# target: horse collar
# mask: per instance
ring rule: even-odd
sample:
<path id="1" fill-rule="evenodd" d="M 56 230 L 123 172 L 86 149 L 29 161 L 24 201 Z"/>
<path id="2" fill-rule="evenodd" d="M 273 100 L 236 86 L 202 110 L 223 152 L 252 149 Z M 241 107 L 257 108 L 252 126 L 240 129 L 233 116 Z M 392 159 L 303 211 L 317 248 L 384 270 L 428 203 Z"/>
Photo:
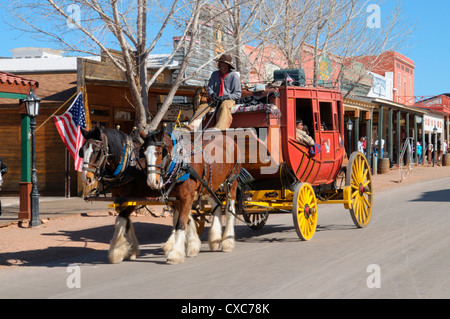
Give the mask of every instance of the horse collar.
<path id="1" fill-rule="evenodd" d="M 128 166 L 129 161 L 131 156 L 131 148 L 132 150 L 130 138 L 127 138 L 127 140 L 123 148 L 122 160 L 116 168 L 113 174 L 113 176 L 116 176 L 124 171 Z"/>

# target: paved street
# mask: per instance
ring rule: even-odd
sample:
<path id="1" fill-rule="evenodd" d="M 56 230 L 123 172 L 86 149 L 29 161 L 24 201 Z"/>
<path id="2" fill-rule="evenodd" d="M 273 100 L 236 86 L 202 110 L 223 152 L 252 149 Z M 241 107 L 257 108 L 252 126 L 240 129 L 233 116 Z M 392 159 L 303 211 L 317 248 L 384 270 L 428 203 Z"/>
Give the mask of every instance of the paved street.
<path id="1" fill-rule="evenodd" d="M 136 260 L 114 265 L 107 264 L 105 251 L 89 251 L 77 261 L 75 267 L 67 267 L 74 260 L 55 260 L 42 266 L 21 267 L 0 272 L 0 298 L 249 298 L 450 298 L 450 231 L 450 218 L 448 206 L 450 199 L 450 178 L 422 182 L 380 192 L 375 197 L 372 221 L 366 229 L 356 229 L 347 211 L 340 205 L 319 205 L 319 227 L 313 239 L 308 242 L 300 242 L 292 225 L 292 217 L 288 215 L 271 215 L 267 224 L 262 230 L 254 231 L 239 222 L 236 228 L 237 243 L 233 253 L 210 253 L 206 243 L 206 232 L 202 235 L 203 245 L 200 257 L 189 259 L 182 265 L 166 265 L 160 246 L 165 241 L 170 228 L 152 235 L 141 241 L 141 256 Z M 141 239 L 146 236 L 140 231 L 136 235 Z M 71 288 L 76 282 L 81 286 Z"/>

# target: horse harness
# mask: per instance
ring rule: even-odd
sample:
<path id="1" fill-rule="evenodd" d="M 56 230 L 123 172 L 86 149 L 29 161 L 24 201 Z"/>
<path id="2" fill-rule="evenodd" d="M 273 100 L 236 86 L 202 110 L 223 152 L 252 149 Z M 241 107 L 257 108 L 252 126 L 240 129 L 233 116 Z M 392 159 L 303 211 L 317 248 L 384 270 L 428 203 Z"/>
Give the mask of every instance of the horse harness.
<path id="1" fill-rule="evenodd" d="M 109 151 L 109 144 L 107 135 L 103 135 L 105 140 L 88 140 L 98 149 L 100 149 L 100 158 L 94 163 L 88 162 L 84 162 L 84 164 L 88 164 L 88 167 L 84 167 L 83 170 L 93 172 L 95 177 L 96 175 L 98 180 L 107 185 L 103 190 L 104 193 L 113 187 L 121 186 L 129 183 L 134 180 L 135 176 L 129 172 L 134 168 L 139 167 L 140 170 L 144 170 L 139 161 L 139 154 L 136 150 L 140 150 L 140 146 L 135 147 L 131 137 L 127 135 L 126 142 L 123 147 L 121 161 L 112 174 L 108 174 L 105 168 L 111 156 L 114 156 Z M 98 191 L 99 185 L 90 192 L 95 192 L 95 196 L 98 196 Z"/>
<path id="2" fill-rule="evenodd" d="M 166 156 L 163 156 L 163 161 L 158 165 L 153 165 L 147 164 L 147 172 L 160 174 L 162 178 L 167 180 L 163 183 L 162 194 L 162 198 L 167 205 L 170 193 L 177 183 L 184 182 L 190 177 L 201 183 L 202 189 L 200 190 L 197 202 L 199 202 L 204 189 L 206 189 L 214 199 L 216 201 L 217 205 L 223 207 L 222 200 L 220 200 L 212 188 L 212 173 L 213 173 L 211 164 L 209 162 L 210 176 L 210 184 L 209 186 L 206 180 L 207 168 L 208 163 L 204 160 L 204 164 L 202 176 L 188 163 L 183 160 L 183 147 L 177 150 L 177 146 L 180 145 L 175 137 L 171 134 L 172 143 L 176 153 L 175 157 L 172 159 L 167 149 L 167 145 L 164 141 L 158 142 L 152 142 L 156 145 L 159 145 L 163 147 L 163 153 L 166 152 Z M 239 175 L 237 168 L 238 162 L 236 161 L 230 174 L 222 184 L 227 188 L 225 193 L 229 194 L 229 189 Z M 194 150 L 190 154 L 191 157 L 196 154 Z M 170 186 L 166 190 L 165 188 L 166 184 Z M 202 147 L 200 151 L 204 151 Z"/>

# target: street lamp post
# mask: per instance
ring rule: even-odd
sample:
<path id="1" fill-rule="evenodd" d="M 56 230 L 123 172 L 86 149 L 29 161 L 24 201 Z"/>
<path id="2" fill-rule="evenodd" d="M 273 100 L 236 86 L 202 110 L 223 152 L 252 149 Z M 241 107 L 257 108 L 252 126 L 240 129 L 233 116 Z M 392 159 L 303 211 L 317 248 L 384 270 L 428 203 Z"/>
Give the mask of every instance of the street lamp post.
<path id="1" fill-rule="evenodd" d="M 39 217 L 39 194 L 37 186 L 36 154 L 35 143 L 35 138 L 36 118 L 39 112 L 40 100 L 36 95 L 31 87 L 29 94 L 24 101 L 26 105 L 27 114 L 30 118 L 31 141 L 32 147 L 32 174 L 31 179 L 32 183 L 32 187 L 30 196 L 31 200 L 31 217 L 30 226 L 32 227 L 39 226 L 41 223 Z"/>
<path id="2" fill-rule="evenodd" d="M 351 145 L 351 138 L 353 126 L 353 123 L 350 118 L 349 118 L 347 122 L 346 123 L 348 135 L 348 156 L 350 156 L 352 150 Z"/>

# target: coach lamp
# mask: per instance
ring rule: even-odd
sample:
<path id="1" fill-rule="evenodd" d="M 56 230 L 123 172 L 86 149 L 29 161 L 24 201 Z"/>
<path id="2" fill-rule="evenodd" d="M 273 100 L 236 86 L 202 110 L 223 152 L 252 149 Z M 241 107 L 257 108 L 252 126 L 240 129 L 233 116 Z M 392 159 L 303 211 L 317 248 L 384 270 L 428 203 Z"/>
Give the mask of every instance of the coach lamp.
<path id="1" fill-rule="evenodd" d="M 29 94 L 23 102 L 25 102 L 27 114 L 30 118 L 38 116 L 39 112 L 40 102 L 40 100 L 34 92 L 32 86 L 31 87 L 30 92 Z"/>
<path id="2" fill-rule="evenodd" d="M 32 150 L 32 175 L 31 177 L 32 187 L 30 195 L 31 203 L 31 217 L 30 226 L 32 227 L 39 226 L 41 223 L 39 217 L 39 195 L 37 187 L 36 155 L 35 144 L 35 138 L 36 118 L 39 113 L 40 99 L 36 95 L 33 90 L 32 86 L 30 83 L 31 88 L 29 94 L 23 102 L 25 103 L 26 107 L 27 114 L 30 119 L 31 142 Z"/>

